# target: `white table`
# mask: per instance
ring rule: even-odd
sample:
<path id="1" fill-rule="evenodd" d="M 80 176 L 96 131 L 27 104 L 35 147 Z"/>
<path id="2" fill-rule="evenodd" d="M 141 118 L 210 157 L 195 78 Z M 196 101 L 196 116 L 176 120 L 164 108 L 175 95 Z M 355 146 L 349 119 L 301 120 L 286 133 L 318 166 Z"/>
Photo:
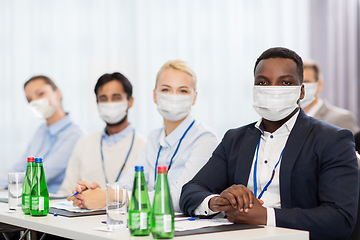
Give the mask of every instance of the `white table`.
<path id="1" fill-rule="evenodd" d="M 22 227 L 59 236 L 72 239 L 85 239 L 89 240 L 110 239 L 118 239 L 125 240 L 135 239 L 138 237 L 131 237 L 131 236 L 128 230 L 113 232 L 104 232 L 93 229 L 96 228 L 106 226 L 101 221 L 106 221 L 106 215 L 101 215 L 81 217 L 75 217 L 71 218 L 59 216 L 56 217 L 51 214 L 44 217 L 33 217 L 28 215 L 24 215 L 22 212 L 12 213 L 7 212 L 8 208 L 8 204 L 4 203 L 0 203 L 0 222 Z M 245 230 L 241 230 L 195 235 L 176 237 L 174 239 L 199 239 L 199 237 L 206 239 L 213 240 L 225 239 L 229 240 L 236 239 L 248 240 L 255 239 L 278 240 L 286 240 L 290 239 L 295 240 L 302 240 L 309 239 L 309 233 L 305 231 L 301 231 L 274 227 L 264 227 L 264 228 Z M 150 233 L 150 236 L 137 238 L 143 240 L 153 239 Z"/>

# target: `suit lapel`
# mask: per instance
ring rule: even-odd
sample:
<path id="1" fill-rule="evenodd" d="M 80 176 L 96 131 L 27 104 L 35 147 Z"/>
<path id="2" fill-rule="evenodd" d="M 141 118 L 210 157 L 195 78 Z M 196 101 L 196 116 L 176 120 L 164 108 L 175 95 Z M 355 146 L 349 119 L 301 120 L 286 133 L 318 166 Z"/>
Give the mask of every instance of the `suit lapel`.
<path id="1" fill-rule="evenodd" d="M 247 185 L 252 164 L 254 155 L 256 148 L 260 135 L 260 131 L 252 125 L 252 129 L 250 126 L 247 130 L 242 143 L 240 147 L 239 152 L 237 159 L 237 163 L 235 175 L 235 184 L 243 184 L 244 186 L 248 186 Z"/>
<path id="2" fill-rule="evenodd" d="M 291 175 L 293 167 L 303 146 L 307 139 L 307 137 L 311 130 L 312 129 L 309 124 L 311 119 L 304 113 L 301 108 L 299 115 L 286 143 L 281 162 L 280 173 L 280 190 L 281 206 L 285 208 L 290 208 L 291 206 L 290 193 L 291 195 Z"/>

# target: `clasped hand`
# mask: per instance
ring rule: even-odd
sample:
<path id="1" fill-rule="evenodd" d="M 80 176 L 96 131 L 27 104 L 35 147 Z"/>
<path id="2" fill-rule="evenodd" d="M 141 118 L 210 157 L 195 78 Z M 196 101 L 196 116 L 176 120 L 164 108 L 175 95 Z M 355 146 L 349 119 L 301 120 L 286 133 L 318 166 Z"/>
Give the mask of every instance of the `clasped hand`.
<path id="1" fill-rule="evenodd" d="M 209 208 L 213 211 L 217 212 L 221 211 L 225 213 L 229 221 L 236 223 L 242 223 L 258 225 L 266 225 L 267 219 L 267 213 L 266 208 L 262 206 L 264 202 L 254 196 L 253 192 L 248 189 L 243 185 L 234 185 L 224 190 L 219 196 L 211 198 L 209 202 Z"/>
<path id="2" fill-rule="evenodd" d="M 75 189 L 72 193 L 78 192 L 79 194 L 76 195 L 72 197 L 68 196 L 67 200 L 73 202 L 73 206 L 76 207 L 94 210 L 104 208 L 106 205 L 106 191 L 101 189 L 99 184 L 95 182 L 94 181 L 91 185 L 89 182 L 85 181 L 79 181 L 78 184 Z"/>

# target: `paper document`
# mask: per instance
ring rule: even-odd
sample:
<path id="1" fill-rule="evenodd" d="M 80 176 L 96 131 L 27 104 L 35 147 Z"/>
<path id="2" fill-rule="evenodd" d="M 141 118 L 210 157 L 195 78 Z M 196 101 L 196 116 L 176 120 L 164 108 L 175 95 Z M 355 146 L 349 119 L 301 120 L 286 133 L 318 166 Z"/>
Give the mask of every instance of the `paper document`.
<path id="1" fill-rule="evenodd" d="M 208 219 L 198 219 L 191 221 L 184 221 L 182 217 L 180 221 L 176 221 L 177 219 L 176 217 L 175 219 L 175 231 L 184 231 L 197 229 L 207 227 L 211 227 L 223 225 L 227 225 L 234 224 L 225 219 L 226 218 Z"/>
<path id="2" fill-rule="evenodd" d="M 99 211 L 99 210 L 95 210 L 81 209 L 79 207 L 75 207 L 73 206 L 71 201 L 69 202 L 67 200 L 63 201 L 54 203 L 50 202 L 50 207 L 60 209 L 66 210 L 72 212 L 80 212 L 78 213 L 84 212 L 88 212 Z M 102 210 L 106 209 L 105 208 L 101 209 L 100 210 Z"/>

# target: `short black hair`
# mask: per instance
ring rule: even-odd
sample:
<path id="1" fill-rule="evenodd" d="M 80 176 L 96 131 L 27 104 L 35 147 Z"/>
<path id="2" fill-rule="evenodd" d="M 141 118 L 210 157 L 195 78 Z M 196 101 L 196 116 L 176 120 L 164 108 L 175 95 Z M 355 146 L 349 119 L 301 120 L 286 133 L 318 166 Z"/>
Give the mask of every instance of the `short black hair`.
<path id="1" fill-rule="evenodd" d="M 128 101 L 132 96 L 132 91 L 133 93 L 132 85 L 128 79 L 122 74 L 118 72 L 113 72 L 115 73 L 107 73 L 101 76 L 96 83 L 94 91 L 96 96 L 98 96 L 97 95 L 99 88 L 108 82 L 115 80 L 119 82 L 123 85 L 124 91 L 126 92 Z"/>
<path id="2" fill-rule="evenodd" d="M 54 82 L 48 77 L 43 75 L 37 75 L 32 77 L 24 83 L 24 90 L 26 86 L 26 85 L 33 81 L 40 79 L 44 81 L 47 84 L 51 86 L 54 91 L 57 89 L 58 89 Z"/>
<path id="3" fill-rule="evenodd" d="M 254 70 L 254 74 L 257 66 L 261 60 L 272 58 L 280 58 L 291 59 L 296 63 L 297 67 L 297 71 L 301 81 L 300 83 L 304 82 L 303 81 L 303 62 L 301 57 L 295 52 L 289 49 L 281 47 L 275 47 L 267 50 L 262 53 L 257 60 L 255 64 Z"/>

